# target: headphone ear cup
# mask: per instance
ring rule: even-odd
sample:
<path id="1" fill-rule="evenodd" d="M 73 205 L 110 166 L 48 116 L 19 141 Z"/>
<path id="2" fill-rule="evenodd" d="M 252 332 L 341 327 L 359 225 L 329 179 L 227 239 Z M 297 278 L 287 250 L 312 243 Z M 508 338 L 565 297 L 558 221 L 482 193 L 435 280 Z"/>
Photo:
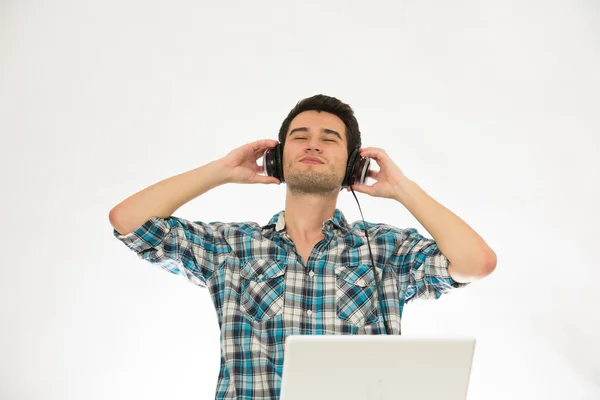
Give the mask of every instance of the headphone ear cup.
<path id="1" fill-rule="evenodd" d="M 263 167 L 265 175 L 274 177 L 278 179 L 283 183 L 283 173 L 281 151 L 281 145 L 278 143 L 275 147 L 266 150 L 263 157 Z"/>
<path id="2" fill-rule="evenodd" d="M 346 188 L 351 185 L 355 183 L 355 179 L 358 165 L 360 160 L 360 156 L 359 149 L 354 149 L 350 155 L 348 159 L 347 167 L 346 172 L 342 185 L 343 188 Z"/>
<path id="3" fill-rule="evenodd" d="M 355 173 L 355 177 L 354 184 L 365 184 L 367 180 L 371 159 L 367 157 L 360 157 Z"/>
<path id="4" fill-rule="evenodd" d="M 276 175 L 275 177 L 280 180 L 281 183 L 285 182 L 283 171 L 283 164 L 282 157 L 283 159 L 282 151 L 282 147 L 280 143 L 278 143 L 275 148 L 275 157 Z"/>

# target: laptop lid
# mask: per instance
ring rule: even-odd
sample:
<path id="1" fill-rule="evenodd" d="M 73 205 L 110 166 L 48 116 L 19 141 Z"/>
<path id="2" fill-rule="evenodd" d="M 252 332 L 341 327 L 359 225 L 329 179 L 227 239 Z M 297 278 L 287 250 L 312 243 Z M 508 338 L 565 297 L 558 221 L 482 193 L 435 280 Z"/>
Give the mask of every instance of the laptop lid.
<path id="1" fill-rule="evenodd" d="M 286 338 L 280 400 L 329 400 L 333 399 L 356 400 L 428 399 L 466 400 L 475 345 L 475 337 L 423 337 L 372 335 L 291 335 Z"/>

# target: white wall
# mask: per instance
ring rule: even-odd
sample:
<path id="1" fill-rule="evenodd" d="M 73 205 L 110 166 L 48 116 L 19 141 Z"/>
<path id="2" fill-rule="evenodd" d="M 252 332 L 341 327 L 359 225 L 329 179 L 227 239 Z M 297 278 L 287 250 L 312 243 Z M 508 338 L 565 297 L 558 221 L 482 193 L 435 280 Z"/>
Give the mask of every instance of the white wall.
<path id="1" fill-rule="evenodd" d="M 496 273 L 465 290 L 433 302 L 415 302 L 407 308 L 402 332 L 470 334 L 478 337 L 469 399 L 600 399 L 600 322 L 598 280 L 599 173 L 600 13 L 597 1 L 371 1 L 230 2 L 68 1 L 0 1 L 0 93 L 2 249 L 0 289 L 0 398 L 8 400 L 178 399 L 214 398 L 220 355 L 217 319 L 208 292 L 142 261 L 113 237 L 107 213 L 118 202 L 148 185 L 221 157 L 235 147 L 260 138 L 275 138 L 281 121 L 298 100 L 322 92 L 339 98 L 355 108 L 363 134 L 363 145 L 385 148 L 404 173 L 478 231 L 499 256 Z M 266 220 L 283 207 L 284 186 L 222 186 L 178 209 L 177 217 L 210 221 Z M 358 194 L 366 220 L 425 230 L 401 204 Z M 351 221 L 361 218 L 353 194 L 342 191 L 338 205 Z M 248 207 L 236 207 L 242 195 Z"/>

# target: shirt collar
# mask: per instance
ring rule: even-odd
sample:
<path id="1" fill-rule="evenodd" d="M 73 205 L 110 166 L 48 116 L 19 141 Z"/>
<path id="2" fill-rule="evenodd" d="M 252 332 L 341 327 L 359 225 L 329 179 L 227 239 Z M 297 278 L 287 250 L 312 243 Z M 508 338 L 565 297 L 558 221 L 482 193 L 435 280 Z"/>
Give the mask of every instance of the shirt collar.
<path id="1" fill-rule="evenodd" d="M 345 217 L 340 210 L 336 208 L 334 214 L 330 219 L 326 220 L 323 224 L 323 231 L 330 230 L 338 230 L 344 233 L 350 228 Z M 273 229 L 278 232 L 281 232 L 285 230 L 285 211 L 283 210 L 274 215 L 266 225 L 262 226 L 263 232 L 266 230 Z"/>

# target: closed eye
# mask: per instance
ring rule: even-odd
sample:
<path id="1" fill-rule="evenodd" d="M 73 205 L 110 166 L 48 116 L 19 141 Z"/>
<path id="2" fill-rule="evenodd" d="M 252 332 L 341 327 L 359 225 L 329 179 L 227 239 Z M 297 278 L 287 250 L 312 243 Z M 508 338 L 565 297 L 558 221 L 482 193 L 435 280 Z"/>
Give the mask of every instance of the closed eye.
<path id="1" fill-rule="evenodd" d="M 303 137 L 296 137 L 298 136 L 294 137 L 294 140 L 304 140 L 308 138 Z M 324 141 L 329 142 L 336 142 L 336 140 L 332 139 L 324 139 Z"/>

